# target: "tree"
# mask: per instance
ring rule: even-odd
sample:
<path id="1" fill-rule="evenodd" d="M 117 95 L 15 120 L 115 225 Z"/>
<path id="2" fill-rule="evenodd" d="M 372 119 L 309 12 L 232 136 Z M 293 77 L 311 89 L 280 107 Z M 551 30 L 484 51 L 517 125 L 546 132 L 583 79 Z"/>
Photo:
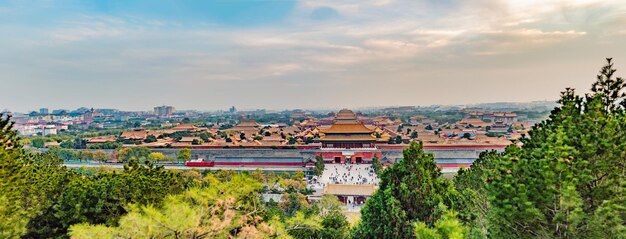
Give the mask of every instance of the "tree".
<path id="1" fill-rule="evenodd" d="M 296 138 L 291 136 L 288 138 L 288 144 L 289 144 L 291 145 L 296 144 Z"/>
<path id="2" fill-rule="evenodd" d="M 283 210 L 287 216 L 291 216 L 293 215 L 298 211 L 308 206 L 308 203 L 305 196 L 301 194 L 293 192 L 294 193 L 288 193 L 283 195 L 283 201 L 280 205 Z"/>
<path id="3" fill-rule="evenodd" d="M 292 178 L 294 180 L 303 180 L 305 179 L 305 175 L 303 171 L 297 171 L 293 173 Z"/>
<path id="4" fill-rule="evenodd" d="M 178 160 L 187 161 L 190 159 L 191 159 L 191 149 L 187 148 L 184 148 L 178 151 L 177 158 Z"/>
<path id="5" fill-rule="evenodd" d="M 162 208 L 156 205 L 140 206 L 132 206 L 129 213 L 121 218 L 118 226 L 105 227 L 91 223 L 78 224 L 70 228 L 70 235 L 74 238 L 286 238 L 286 230 L 281 222 L 276 219 L 262 220 L 258 194 L 261 188 L 261 184 L 243 175 L 237 175 L 230 181 L 223 182 L 211 177 L 207 180 L 212 186 L 208 188 L 195 188 L 178 195 L 165 197 Z"/>
<path id="6" fill-rule="evenodd" d="M 45 221 L 39 219 L 63 190 L 66 182 L 74 175 L 62 166 L 63 162 L 51 153 L 35 154 L 26 153 L 21 144 L 16 132 L 12 130 L 12 124 L 10 118 L 0 114 L 0 238 L 18 238 L 22 236 L 29 238 L 38 238 L 28 235 L 38 227 L 32 226 L 38 222 Z"/>
<path id="7" fill-rule="evenodd" d="M 441 205 L 440 210 L 444 212 L 441 218 L 435 222 L 434 227 L 428 227 L 424 222 L 418 222 L 415 226 L 415 236 L 419 239 L 441 239 L 445 238 L 450 239 L 463 239 L 467 238 L 469 233 L 469 229 L 456 217 L 456 213 L 452 211 L 448 211 L 445 206 Z"/>
<path id="8" fill-rule="evenodd" d="M 395 143 L 397 144 L 401 144 L 402 142 L 402 137 L 399 135 L 398 134 L 395 138 Z"/>
<path id="9" fill-rule="evenodd" d="M 157 142 L 157 138 L 153 135 L 148 135 L 144 140 L 145 143 L 148 143 Z"/>
<path id="10" fill-rule="evenodd" d="M 342 214 L 340 210 L 333 210 L 326 214 L 322 216 L 320 238 L 331 239 L 341 239 L 349 237 L 349 224 L 346 217 Z"/>
<path id="11" fill-rule="evenodd" d="M 325 216 L 329 214 L 334 211 L 336 211 L 341 212 L 343 204 L 343 203 L 339 201 L 337 197 L 333 195 L 323 195 L 321 199 L 317 202 L 314 204 L 319 210 L 321 216 Z"/>
<path id="12" fill-rule="evenodd" d="M 81 161 L 85 161 L 89 160 L 93 158 L 93 154 L 89 151 L 85 150 L 80 150 L 82 151 L 77 151 L 79 160 Z"/>
<path id="13" fill-rule="evenodd" d="M 210 133 L 208 132 L 199 132 L 201 133 L 196 133 L 196 136 L 201 138 L 204 142 L 209 142 L 210 140 L 211 139 L 215 137 Z"/>
<path id="14" fill-rule="evenodd" d="M 75 147 L 74 141 L 72 140 L 67 140 L 62 142 L 61 142 L 60 146 L 61 148 L 70 149 L 74 149 Z"/>
<path id="15" fill-rule="evenodd" d="M 374 171 L 377 175 L 380 175 L 383 169 L 383 167 L 380 161 L 380 160 L 377 155 L 374 155 L 372 162 L 372 167 Z"/>
<path id="16" fill-rule="evenodd" d="M 43 148 L 45 147 L 45 143 L 43 139 L 39 138 L 34 138 L 36 139 L 32 139 L 31 142 L 32 147 L 39 148 Z"/>
<path id="17" fill-rule="evenodd" d="M 149 154 L 147 158 L 152 162 L 157 162 L 164 161 L 168 159 L 169 158 L 162 153 L 158 152 L 153 152 Z"/>
<path id="18" fill-rule="evenodd" d="M 315 164 L 315 175 L 319 177 L 320 176 L 322 175 L 324 170 L 325 166 L 323 159 L 321 155 L 318 155 L 314 158 L 316 159 Z"/>
<path id="19" fill-rule="evenodd" d="M 105 152 L 102 150 L 96 150 L 98 151 L 94 151 L 92 154 L 93 159 L 103 162 L 109 159 L 109 155 Z"/>
<path id="20" fill-rule="evenodd" d="M 106 143 L 92 144 L 88 145 L 87 148 L 90 149 L 117 149 L 121 148 L 123 144 L 120 142 L 104 142 Z"/>
<path id="21" fill-rule="evenodd" d="M 437 166 L 432 155 L 424 152 L 421 144 L 413 141 L 403 153 L 403 159 L 384 170 L 380 176 L 380 187 L 366 203 L 362 210 L 362 220 L 353 231 L 353 238 L 415 238 L 414 223 L 422 222 L 429 226 L 433 225 L 439 218 L 435 211 L 439 204 L 450 206 L 456 197 L 456 193 L 449 181 L 441 176 L 441 171 Z"/>
<path id="22" fill-rule="evenodd" d="M 22 146 L 16 131 L 12 130 L 13 124 L 11 120 L 11 116 L 0 113 L 0 147 L 7 151 L 11 152 L 18 151 L 22 151 Z"/>
<path id="23" fill-rule="evenodd" d="M 52 147 L 47 151 L 51 154 L 57 157 L 62 160 L 68 161 L 69 160 L 81 160 L 80 156 L 79 151 L 72 149 L 60 148 L 56 147 Z"/>
<path id="24" fill-rule="evenodd" d="M 625 176 L 626 126 L 624 107 L 623 80 L 613 78 L 612 62 L 610 58 L 592 87 L 592 93 L 584 96 L 577 95 L 573 89 L 568 88 L 562 93 L 559 102 L 560 106 L 554 109 L 548 119 L 536 125 L 522 141 L 523 147 L 509 146 L 503 154 L 483 153 L 473 167 L 457 175 L 456 184 L 470 211 L 461 211 L 460 218 L 479 227 L 475 230 L 496 238 L 584 238 L 623 237 L 626 233 L 626 191 Z"/>
<path id="25" fill-rule="evenodd" d="M 308 217 L 305 213 L 301 211 L 296 211 L 294 215 L 287 219 L 285 223 L 287 228 L 287 232 L 294 238 L 320 238 L 320 232 L 322 228 L 321 221 L 320 223 L 320 218 L 316 217 Z"/>
<path id="26" fill-rule="evenodd" d="M 158 204 L 162 202 L 168 194 L 174 194 L 183 192 L 184 186 L 182 177 L 178 172 L 165 170 L 161 167 L 155 167 L 150 164 L 143 166 L 133 159 L 125 165 L 123 172 L 102 172 L 88 178 L 77 177 L 70 181 L 53 206 L 49 210 L 49 218 L 54 218 L 54 221 L 60 224 L 56 230 L 47 232 L 49 236 L 65 234 L 71 225 L 83 223 L 98 224 L 104 224 L 108 226 L 116 225 L 121 217 L 128 212 L 127 207 L 130 203 L 138 205 Z"/>
<path id="27" fill-rule="evenodd" d="M 134 146 L 136 147 L 131 147 L 123 148 L 118 151 L 118 160 L 120 160 L 124 162 L 126 162 L 133 158 L 138 160 L 141 161 L 146 160 L 151 152 L 149 148 L 141 146 Z"/>
<path id="28" fill-rule="evenodd" d="M 204 141 L 200 139 L 193 139 L 192 141 L 192 145 L 199 145 L 203 143 L 204 143 Z"/>

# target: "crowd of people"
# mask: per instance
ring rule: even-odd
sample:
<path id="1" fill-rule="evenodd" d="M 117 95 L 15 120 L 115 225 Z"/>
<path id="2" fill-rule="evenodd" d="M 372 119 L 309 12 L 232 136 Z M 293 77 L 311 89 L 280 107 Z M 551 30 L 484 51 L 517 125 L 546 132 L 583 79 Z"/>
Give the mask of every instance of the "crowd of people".
<path id="1" fill-rule="evenodd" d="M 316 183 L 320 184 L 322 187 L 327 184 L 371 184 L 378 185 L 378 180 L 377 176 L 374 171 L 371 164 L 326 164 L 322 175 L 318 178 L 314 179 Z"/>

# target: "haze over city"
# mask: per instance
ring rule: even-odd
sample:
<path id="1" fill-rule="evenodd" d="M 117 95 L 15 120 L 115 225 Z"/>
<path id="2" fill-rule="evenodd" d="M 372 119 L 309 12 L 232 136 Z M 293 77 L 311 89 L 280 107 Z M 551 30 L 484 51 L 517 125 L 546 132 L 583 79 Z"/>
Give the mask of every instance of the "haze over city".
<path id="1" fill-rule="evenodd" d="M 626 69 L 626 13 L 626 3 L 622 1 L 414 1 L 379 0 L 373 1 L 164 1 L 157 5 L 150 1 L 0 1 L 0 34 L 7 37 L 0 38 L 0 83 L 5 90 L 0 96 L 0 108 L 23 112 L 44 107 L 52 108 L 105 107 L 127 110 L 147 110 L 158 104 L 176 105 L 180 109 L 217 110 L 235 105 L 242 109 L 263 108 L 271 109 L 448 104 L 466 104 L 482 102 L 552 100 L 567 86 L 587 91 L 605 57 L 614 57 L 618 69 Z"/>

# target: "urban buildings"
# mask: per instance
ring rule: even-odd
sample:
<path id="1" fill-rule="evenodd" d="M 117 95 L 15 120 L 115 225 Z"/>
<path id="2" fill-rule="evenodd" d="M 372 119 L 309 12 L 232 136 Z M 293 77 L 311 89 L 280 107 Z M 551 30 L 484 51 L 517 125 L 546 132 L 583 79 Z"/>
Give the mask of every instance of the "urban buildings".
<path id="1" fill-rule="evenodd" d="M 176 109 L 172 106 L 168 106 L 162 105 L 164 106 L 160 106 L 154 107 L 154 113 L 159 116 L 169 116 L 173 115 L 176 111 Z"/>

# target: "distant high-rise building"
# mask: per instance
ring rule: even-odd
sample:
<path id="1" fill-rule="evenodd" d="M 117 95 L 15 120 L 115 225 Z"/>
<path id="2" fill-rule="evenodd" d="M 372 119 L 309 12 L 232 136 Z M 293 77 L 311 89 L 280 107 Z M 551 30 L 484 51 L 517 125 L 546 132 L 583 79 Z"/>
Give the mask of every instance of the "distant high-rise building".
<path id="1" fill-rule="evenodd" d="M 40 114 L 45 115 L 49 114 L 49 112 L 48 108 L 40 108 L 39 111 Z"/>
<path id="2" fill-rule="evenodd" d="M 83 113 L 83 119 L 86 120 L 94 120 L 95 117 L 100 117 L 104 115 L 100 112 L 96 112 L 93 107 L 90 110 Z"/>
<path id="3" fill-rule="evenodd" d="M 57 115 L 63 115 L 67 114 L 67 110 L 61 109 L 56 109 L 52 111 L 52 114 Z"/>
<path id="4" fill-rule="evenodd" d="M 157 115 L 163 116 L 166 115 L 171 115 L 175 113 L 175 108 L 172 106 L 168 106 L 162 105 L 164 106 L 160 106 L 154 107 L 154 113 Z"/>
<path id="5" fill-rule="evenodd" d="M 230 113 L 236 113 L 237 111 L 237 110 L 233 105 L 229 110 Z"/>

